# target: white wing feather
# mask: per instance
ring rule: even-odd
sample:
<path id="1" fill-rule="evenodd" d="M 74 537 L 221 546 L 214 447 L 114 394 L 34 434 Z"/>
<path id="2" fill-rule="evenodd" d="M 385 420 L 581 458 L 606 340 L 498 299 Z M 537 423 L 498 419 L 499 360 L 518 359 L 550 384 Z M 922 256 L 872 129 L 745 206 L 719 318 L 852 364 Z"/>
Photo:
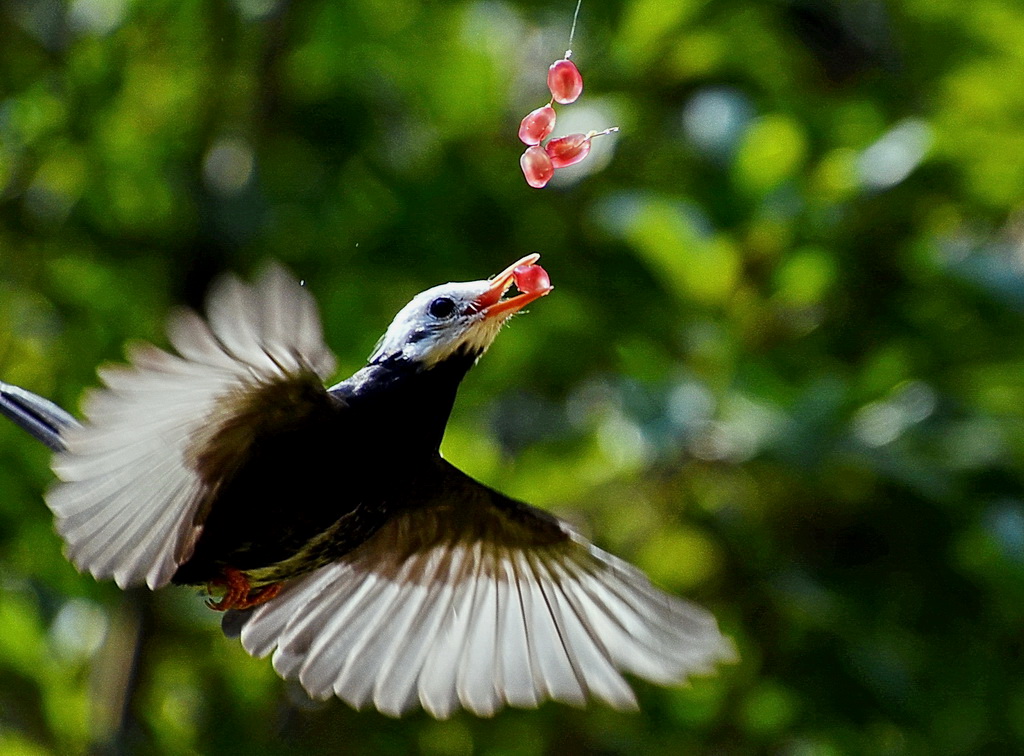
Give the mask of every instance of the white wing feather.
<path id="1" fill-rule="evenodd" d="M 369 705 L 395 717 L 419 704 L 435 717 L 445 718 L 461 707 L 486 717 L 505 705 L 533 708 L 548 697 L 577 705 L 595 697 L 618 709 L 634 708 L 637 700 L 622 673 L 630 673 L 660 683 L 679 684 L 695 673 L 710 673 L 715 665 L 735 655 L 709 612 L 660 591 L 639 570 L 603 551 L 559 523 L 560 538 L 545 537 L 529 544 L 530 517 L 550 529 L 552 519 L 518 503 L 516 512 L 481 503 L 485 496 L 460 502 L 454 516 L 451 506 L 411 510 L 391 520 L 371 539 L 343 559 L 289 583 L 276 599 L 256 609 L 240 631 L 247 652 L 259 658 L 273 652 L 274 668 L 285 678 L 297 679 L 314 698 L 338 696 L 357 708 Z M 479 486 L 488 495 L 501 496 Z"/>
<path id="2" fill-rule="evenodd" d="M 108 367 L 99 372 L 107 388 L 92 393 L 85 402 L 86 425 L 65 431 L 67 451 L 55 456 L 54 469 L 62 481 L 49 492 L 47 499 L 73 564 L 99 578 L 113 578 L 121 588 L 146 582 L 153 589 L 168 583 L 178 566 L 189 557 L 202 527 L 194 521 L 204 486 L 189 458 L 197 431 L 220 421 L 221 400 L 251 386 L 286 379 L 299 370 L 311 370 L 324 379 L 334 370 L 334 359 L 324 343 L 314 298 L 280 267 L 271 267 L 251 287 L 232 277 L 221 280 L 208 299 L 209 326 L 194 312 L 182 310 L 169 320 L 168 337 L 180 357 L 144 343 L 129 350 L 129 366 Z"/>

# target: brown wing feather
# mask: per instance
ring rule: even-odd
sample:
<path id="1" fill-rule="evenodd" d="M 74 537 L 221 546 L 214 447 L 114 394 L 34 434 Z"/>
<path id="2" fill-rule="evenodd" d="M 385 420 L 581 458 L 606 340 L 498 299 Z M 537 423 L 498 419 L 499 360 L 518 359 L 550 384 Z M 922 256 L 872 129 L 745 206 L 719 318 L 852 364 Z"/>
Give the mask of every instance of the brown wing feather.
<path id="1" fill-rule="evenodd" d="M 283 269 L 273 267 L 251 286 L 227 277 L 209 298 L 210 326 L 194 313 L 183 311 L 171 320 L 167 332 L 180 357 L 146 344 L 129 351 L 130 365 L 100 371 L 107 388 L 90 394 L 85 404 L 86 424 L 66 431 L 67 452 L 56 455 L 53 467 L 62 481 L 46 497 L 70 558 L 78 568 L 100 578 L 113 577 L 122 588 L 146 582 L 152 589 L 166 584 L 191 553 L 201 532 L 201 506 L 214 481 L 201 463 L 206 438 L 203 430 L 231 426 L 239 396 L 271 386 L 288 386 L 312 374 L 327 377 L 335 362 L 322 340 L 315 302 Z"/>
<path id="2" fill-rule="evenodd" d="M 716 663 L 733 657 L 733 650 L 707 611 L 661 592 L 637 569 L 592 545 L 550 515 L 496 493 L 438 459 L 440 475 L 431 502 L 394 517 L 374 537 L 342 559 L 286 586 L 278 598 L 253 612 L 241 630 L 242 645 L 253 655 L 262 656 L 274 651 L 274 666 L 283 677 L 297 679 L 315 698 L 335 694 L 357 707 L 372 704 L 383 712 L 396 716 L 419 703 L 435 716 L 445 717 L 461 706 L 485 716 L 504 705 L 535 706 L 547 697 L 578 704 L 593 696 L 621 709 L 636 706 L 623 671 L 663 683 L 682 683 L 692 673 L 710 672 Z"/>

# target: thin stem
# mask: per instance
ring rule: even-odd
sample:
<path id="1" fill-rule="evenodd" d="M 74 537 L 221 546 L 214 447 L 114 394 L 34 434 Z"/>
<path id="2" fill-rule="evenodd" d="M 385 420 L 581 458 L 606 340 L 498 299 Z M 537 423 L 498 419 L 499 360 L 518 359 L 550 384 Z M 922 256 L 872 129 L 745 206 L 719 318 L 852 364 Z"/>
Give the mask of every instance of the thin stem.
<path id="1" fill-rule="evenodd" d="M 569 48 L 566 52 L 564 56 L 567 60 L 571 58 L 572 52 L 571 48 L 573 41 L 582 0 L 577 0 L 576 8 L 575 8 L 568 44 Z"/>

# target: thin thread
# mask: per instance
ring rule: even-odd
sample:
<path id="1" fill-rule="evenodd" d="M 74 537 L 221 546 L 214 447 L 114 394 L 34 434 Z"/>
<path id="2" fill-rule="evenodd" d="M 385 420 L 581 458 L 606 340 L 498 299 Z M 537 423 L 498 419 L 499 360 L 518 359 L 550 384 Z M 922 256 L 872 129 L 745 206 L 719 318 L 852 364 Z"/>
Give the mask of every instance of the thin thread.
<path id="1" fill-rule="evenodd" d="M 565 59 L 569 59 L 572 55 L 572 51 L 571 49 L 573 41 L 582 0 L 577 0 L 577 2 L 573 18 L 568 44 L 569 48 L 564 55 Z"/>

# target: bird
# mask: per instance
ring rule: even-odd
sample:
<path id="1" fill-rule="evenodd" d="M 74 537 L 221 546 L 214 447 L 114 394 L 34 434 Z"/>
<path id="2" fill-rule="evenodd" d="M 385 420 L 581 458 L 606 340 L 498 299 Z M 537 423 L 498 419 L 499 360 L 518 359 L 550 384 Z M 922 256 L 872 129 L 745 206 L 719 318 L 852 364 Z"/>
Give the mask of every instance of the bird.
<path id="1" fill-rule="evenodd" d="M 254 657 L 272 656 L 274 670 L 318 700 L 336 696 L 353 706 L 398 716 L 419 707 L 442 720 L 460 709 L 488 717 L 507 705 L 531 709 L 549 698 L 580 707 L 592 698 L 626 711 L 639 705 L 625 674 L 673 686 L 735 659 L 735 648 L 707 610 L 660 590 L 637 568 L 597 547 L 555 515 L 504 495 L 467 475 L 441 456 L 440 444 L 462 380 L 511 317 L 554 290 L 535 252 L 488 279 L 438 285 L 414 296 L 389 325 L 363 368 L 328 388 L 336 362 L 324 340 L 317 305 L 310 291 L 280 265 L 270 264 L 250 284 L 228 274 L 208 293 L 205 319 L 191 309 L 177 309 L 167 320 L 171 351 L 138 342 L 126 349 L 127 363 L 98 369 L 103 385 L 85 396 L 82 422 L 51 401 L 11 384 L 0 383 L 0 412 L 55 451 L 52 466 L 59 481 L 45 495 L 68 558 L 80 570 L 123 587 L 199 586 L 211 608 L 224 612 L 223 626 Z"/>

